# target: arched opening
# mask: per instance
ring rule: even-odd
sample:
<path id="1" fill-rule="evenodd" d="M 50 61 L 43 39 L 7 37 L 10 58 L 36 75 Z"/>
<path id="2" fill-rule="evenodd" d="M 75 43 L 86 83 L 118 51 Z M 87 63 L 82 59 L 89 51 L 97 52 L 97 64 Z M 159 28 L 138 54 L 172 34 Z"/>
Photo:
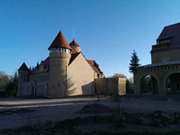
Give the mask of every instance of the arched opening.
<path id="1" fill-rule="evenodd" d="M 141 94 L 150 95 L 155 95 L 159 94 L 158 91 L 158 83 L 156 79 L 151 75 L 147 75 L 143 77 L 140 82 L 140 90 Z"/>
<path id="2" fill-rule="evenodd" d="M 175 74 L 171 74 L 170 77 L 169 75 L 166 81 L 166 85 L 167 93 L 170 94 L 180 94 L 180 73 L 173 73 Z"/>

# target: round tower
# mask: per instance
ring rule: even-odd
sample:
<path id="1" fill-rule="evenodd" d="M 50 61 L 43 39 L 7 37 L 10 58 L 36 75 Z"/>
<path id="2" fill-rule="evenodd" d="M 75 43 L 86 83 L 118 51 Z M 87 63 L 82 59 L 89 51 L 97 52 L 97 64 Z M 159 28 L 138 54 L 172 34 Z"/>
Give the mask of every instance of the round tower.
<path id="1" fill-rule="evenodd" d="M 67 90 L 67 69 L 71 54 L 71 48 L 68 43 L 63 34 L 64 33 L 59 32 L 55 39 L 54 40 L 49 48 L 48 47 L 49 53 L 49 75 L 48 92 L 48 97 L 62 97 L 66 96 Z"/>
<path id="2" fill-rule="evenodd" d="M 79 53 L 81 52 L 81 49 L 79 44 L 74 40 L 70 43 L 70 45 L 72 49 L 72 54 Z"/>

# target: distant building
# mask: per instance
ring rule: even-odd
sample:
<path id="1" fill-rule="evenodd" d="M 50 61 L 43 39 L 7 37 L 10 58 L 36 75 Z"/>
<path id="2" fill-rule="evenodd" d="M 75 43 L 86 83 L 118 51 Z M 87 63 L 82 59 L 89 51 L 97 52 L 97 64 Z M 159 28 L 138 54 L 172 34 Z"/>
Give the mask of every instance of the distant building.
<path id="1" fill-rule="evenodd" d="M 136 90 L 136 94 L 151 94 L 160 95 L 175 94 L 180 93 L 180 23 L 176 24 L 171 25 L 164 27 L 164 28 L 158 38 L 156 43 L 157 44 L 152 46 L 151 55 L 152 64 L 141 66 L 139 67 L 134 75 Z"/>
<path id="2" fill-rule="evenodd" d="M 18 71 L 19 75 L 18 96 L 32 96 L 55 97 L 59 97 L 79 95 L 91 95 L 95 94 L 94 80 L 98 78 L 102 78 L 104 76 L 101 70 L 95 60 L 86 59 L 82 52 L 79 44 L 74 40 L 69 44 L 62 33 L 60 32 L 54 40 L 48 49 L 49 51 L 49 56 L 34 68 L 30 69 L 24 62 Z"/>
<path id="3" fill-rule="evenodd" d="M 118 93 L 124 96 L 126 87 L 125 78 L 116 77 L 116 79 L 104 78 L 103 72 L 101 70 L 95 60 L 91 60 L 86 58 L 82 52 L 79 44 L 74 40 L 69 44 L 62 33 L 60 32 L 56 37 L 48 49 L 49 51 L 49 56 L 39 64 L 35 67 L 31 69 L 24 63 L 21 66 L 18 71 L 19 78 L 18 85 L 18 91 L 17 96 L 35 96 L 55 98 L 58 97 L 74 96 L 83 95 L 87 95 L 104 94 L 102 95 L 110 94 L 114 94 L 114 92 Z"/>

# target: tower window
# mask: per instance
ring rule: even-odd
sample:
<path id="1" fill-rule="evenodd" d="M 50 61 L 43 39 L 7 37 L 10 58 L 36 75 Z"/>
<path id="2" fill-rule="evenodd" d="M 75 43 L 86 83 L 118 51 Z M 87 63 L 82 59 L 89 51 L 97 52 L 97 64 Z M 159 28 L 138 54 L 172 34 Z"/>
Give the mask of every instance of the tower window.
<path id="1" fill-rule="evenodd" d="M 50 53 L 54 52 L 61 53 L 70 53 L 70 50 L 68 49 L 63 48 L 60 48 L 56 49 L 52 49 L 51 48 Z"/>

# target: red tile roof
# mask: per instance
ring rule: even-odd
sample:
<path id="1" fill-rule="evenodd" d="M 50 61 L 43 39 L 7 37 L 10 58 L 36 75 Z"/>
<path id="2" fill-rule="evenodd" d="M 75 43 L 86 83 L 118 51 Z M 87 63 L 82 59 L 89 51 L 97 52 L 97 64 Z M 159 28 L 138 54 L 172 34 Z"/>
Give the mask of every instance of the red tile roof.
<path id="1" fill-rule="evenodd" d="M 87 60 L 87 61 L 89 64 L 97 74 L 103 75 L 103 73 L 99 67 L 99 66 L 96 62 L 95 60 Z M 71 54 L 71 59 L 70 57 L 69 65 L 75 60 L 80 53 L 74 53 L 76 54 Z M 49 63 L 50 65 L 49 61 L 49 57 L 48 57 L 43 61 L 40 63 L 45 65 L 43 66 L 49 67 Z M 23 70 L 25 66 L 26 65 L 23 65 Z M 35 69 L 37 68 L 36 66 Z"/>
<path id="2" fill-rule="evenodd" d="M 75 54 L 71 54 L 71 59 L 70 57 L 69 66 L 71 64 L 80 53 L 73 53 Z"/>
<path id="3" fill-rule="evenodd" d="M 74 40 L 70 43 L 71 49 L 72 47 L 71 54 L 73 54 L 80 53 L 81 51 L 80 45 Z"/>
<path id="4" fill-rule="evenodd" d="M 99 67 L 99 66 L 96 62 L 95 60 L 87 60 L 88 64 L 89 63 L 96 73 L 103 75 L 103 73 Z"/>
<path id="5" fill-rule="evenodd" d="M 62 32 L 59 32 L 55 39 L 54 40 L 51 44 L 49 48 L 47 49 L 49 50 L 53 48 L 57 48 L 55 49 L 62 48 L 71 49 L 71 48 L 68 43 Z"/>
<path id="6" fill-rule="evenodd" d="M 180 47 L 180 23 L 178 23 L 176 24 L 171 25 L 164 27 L 164 28 L 160 34 L 157 40 L 157 42 L 160 42 L 165 40 L 169 40 L 170 42 L 170 47 L 174 48 L 173 47 L 177 48 L 175 47 Z"/>
<path id="7" fill-rule="evenodd" d="M 71 54 L 71 57 L 69 61 L 69 66 L 71 64 L 80 53 L 74 53 L 76 54 Z M 47 66 L 49 66 L 50 63 L 49 58 L 48 56 L 46 59 L 42 61 L 43 64 Z"/>
<path id="8" fill-rule="evenodd" d="M 70 44 L 70 46 L 80 46 L 74 39 Z"/>

